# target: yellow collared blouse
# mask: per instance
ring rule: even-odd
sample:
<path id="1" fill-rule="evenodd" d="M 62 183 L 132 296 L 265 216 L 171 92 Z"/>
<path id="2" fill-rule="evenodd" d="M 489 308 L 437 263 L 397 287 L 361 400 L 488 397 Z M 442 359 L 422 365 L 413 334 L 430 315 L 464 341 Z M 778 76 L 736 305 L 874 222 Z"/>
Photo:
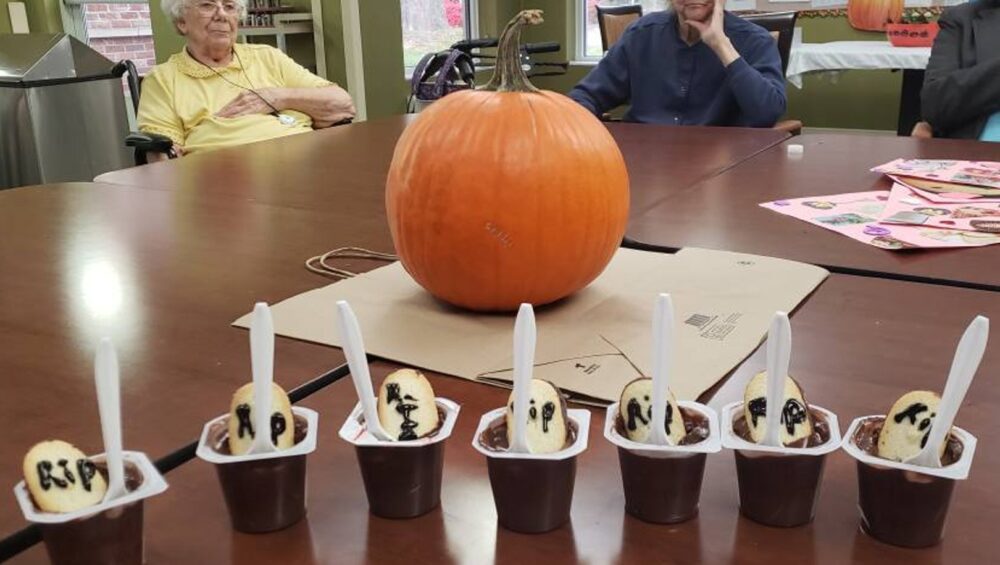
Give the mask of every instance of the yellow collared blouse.
<path id="1" fill-rule="evenodd" d="M 191 57 L 186 49 L 171 56 L 168 61 L 153 68 L 143 81 L 137 120 L 140 131 L 165 135 L 189 152 L 219 148 L 312 131 L 312 119 L 306 114 L 292 110 L 281 111 L 296 121 L 287 126 L 272 114 L 247 115 L 234 118 L 219 118 L 215 114 L 250 86 L 255 90 L 270 87 L 302 88 L 327 86 L 333 84 L 312 74 L 279 50 L 266 45 L 235 44 L 233 60 L 225 67 L 211 69 Z"/>

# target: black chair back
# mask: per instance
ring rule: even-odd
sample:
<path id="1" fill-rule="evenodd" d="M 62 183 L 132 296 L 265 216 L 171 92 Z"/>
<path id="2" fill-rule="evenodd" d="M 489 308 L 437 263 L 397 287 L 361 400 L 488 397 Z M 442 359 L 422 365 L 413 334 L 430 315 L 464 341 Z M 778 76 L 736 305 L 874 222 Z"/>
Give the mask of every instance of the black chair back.
<path id="1" fill-rule="evenodd" d="M 795 25 L 799 12 L 791 11 L 789 12 L 775 12 L 741 15 L 744 19 L 760 26 L 775 36 L 782 64 L 782 74 L 787 71 Z"/>

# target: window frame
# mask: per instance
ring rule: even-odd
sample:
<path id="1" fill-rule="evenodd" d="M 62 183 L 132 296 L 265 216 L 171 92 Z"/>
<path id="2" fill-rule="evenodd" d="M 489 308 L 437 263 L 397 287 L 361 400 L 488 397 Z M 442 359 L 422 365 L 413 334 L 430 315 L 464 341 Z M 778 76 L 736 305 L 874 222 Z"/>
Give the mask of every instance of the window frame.
<path id="1" fill-rule="evenodd" d="M 463 0 L 463 29 L 464 39 L 469 40 L 480 38 L 479 21 L 479 0 Z M 408 81 L 411 79 L 414 68 L 406 68 L 404 60 L 404 78 Z M 400 39 L 402 42 L 402 29 Z"/>
<path id="2" fill-rule="evenodd" d="M 85 4 L 150 4 L 149 0 L 61 0 L 59 5 L 64 31 L 85 43 L 89 44 L 89 36 L 87 30 L 84 12 Z"/>

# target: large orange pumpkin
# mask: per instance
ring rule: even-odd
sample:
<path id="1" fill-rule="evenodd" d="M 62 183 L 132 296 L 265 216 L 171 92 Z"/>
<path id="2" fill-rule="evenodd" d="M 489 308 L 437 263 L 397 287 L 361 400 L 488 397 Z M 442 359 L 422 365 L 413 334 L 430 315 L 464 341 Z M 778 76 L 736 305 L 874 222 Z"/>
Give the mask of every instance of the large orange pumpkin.
<path id="1" fill-rule="evenodd" d="M 904 0 L 848 0 L 848 17 L 850 25 L 858 30 L 877 31 L 884 31 L 889 21 L 896 23 L 900 21 L 904 10 Z"/>
<path id="2" fill-rule="evenodd" d="M 482 89 L 455 92 L 433 103 L 404 131 L 395 149 L 386 186 L 387 216 L 396 251 L 409 274 L 431 294 L 454 305 L 478 311 L 509 311 L 524 303 L 538 305 L 556 301 L 584 287 L 601 273 L 621 243 L 628 215 L 628 176 L 622 155 L 607 129 L 590 113 L 564 95 L 536 89 L 528 81 L 520 64 L 519 39 L 522 26 L 541 22 L 541 11 L 525 10 L 512 20 L 501 35 L 494 78 Z"/>

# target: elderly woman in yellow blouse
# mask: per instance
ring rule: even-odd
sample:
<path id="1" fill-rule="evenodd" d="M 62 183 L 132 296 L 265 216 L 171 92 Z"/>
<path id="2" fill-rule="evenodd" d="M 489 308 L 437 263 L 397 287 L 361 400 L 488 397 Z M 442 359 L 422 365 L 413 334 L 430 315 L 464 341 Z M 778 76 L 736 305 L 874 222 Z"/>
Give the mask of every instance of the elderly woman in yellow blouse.
<path id="1" fill-rule="evenodd" d="M 186 41 L 186 47 L 164 63 L 153 68 L 143 82 L 137 121 L 140 131 L 164 135 L 170 138 L 178 155 L 296 134 L 326 127 L 354 117 L 355 111 L 350 95 L 340 87 L 310 73 L 282 52 L 270 46 L 236 44 L 238 24 L 246 9 L 246 0 L 162 0 L 162 8 Z"/>

